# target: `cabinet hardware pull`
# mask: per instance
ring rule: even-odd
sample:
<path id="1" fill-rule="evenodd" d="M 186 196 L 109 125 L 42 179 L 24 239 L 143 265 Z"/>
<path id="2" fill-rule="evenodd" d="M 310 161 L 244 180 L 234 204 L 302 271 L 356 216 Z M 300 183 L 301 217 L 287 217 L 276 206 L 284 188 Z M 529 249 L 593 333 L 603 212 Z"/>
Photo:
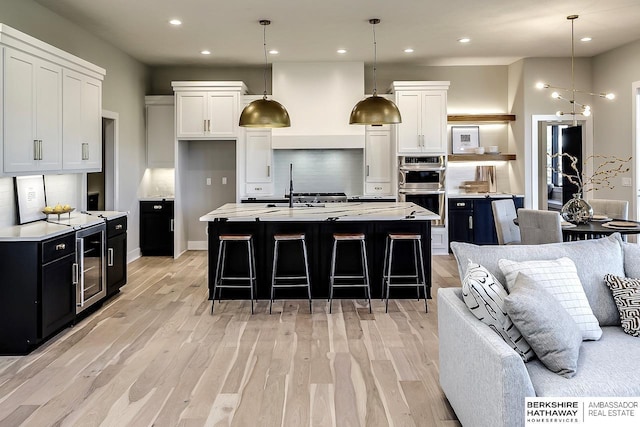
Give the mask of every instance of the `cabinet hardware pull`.
<path id="1" fill-rule="evenodd" d="M 456 205 L 458 207 L 464 207 L 465 205 L 465 203 L 463 202 L 457 202 Z"/>
<path id="2" fill-rule="evenodd" d="M 262 187 L 255 187 L 255 191 L 261 191 L 262 189 Z"/>
<path id="3" fill-rule="evenodd" d="M 207 130 L 207 120 L 205 120 L 207 119 L 203 120 L 203 131 L 206 132 Z"/>
<path id="4" fill-rule="evenodd" d="M 474 217 L 470 216 L 468 218 L 469 225 L 469 229 L 472 230 L 473 228 L 473 218 Z"/>
<path id="5" fill-rule="evenodd" d="M 64 243 L 59 243 L 61 244 L 57 244 L 55 247 L 56 250 L 62 250 L 66 249 L 66 244 Z"/>
<path id="6" fill-rule="evenodd" d="M 375 187 L 375 190 L 382 190 L 382 187 Z"/>
<path id="7" fill-rule="evenodd" d="M 370 174 L 370 167 L 368 164 L 366 167 L 366 176 L 369 176 Z"/>
<path id="8" fill-rule="evenodd" d="M 159 210 L 163 209 L 162 205 L 154 205 L 153 208 L 155 210 Z"/>
<path id="9" fill-rule="evenodd" d="M 208 124 L 207 129 L 208 132 L 211 132 L 211 128 L 210 124 L 211 120 L 209 120 L 211 119 L 207 120 Z"/>
<path id="10" fill-rule="evenodd" d="M 171 219 L 170 222 L 170 231 L 172 231 L 173 233 L 174 229 L 174 219 Z"/>
<path id="11" fill-rule="evenodd" d="M 119 230 L 123 228 L 123 225 L 121 224 L 117 224 L 115 227 L 116 230 Z"/>
<path id="12" fill-rule="evenodd" d="M 113 266 L 114 264 L 114 259 L 113 257 L 114 253 L 114 249 L 112 248 L 108 248 L 108 258 L 107 256 L 108 261 L 107 262 L 109 267 Z"/>
<path id="13" fill-rule="evenodd" d="M 89 144 L 87 143 L 82 143 L 82 160 L 89 160 Z"/>
<path id="14" fill-rule="evenodd" d="M 73 278 L 72 279 L 72 283 L 73 285 L 77 285 L 79 281 L 79 270 L 78 265 L 77 263 L 73 263 L 72 266 L 72 274 Z"/>
<path id="15" fill-rule="evenodd" d="M 270 177 L 270 165 L 267 165 L 267 177 Z"/>
<path id="16" fill-rule="evenodd" d="M 34 140 L 34 151 L 33 160 L 39 160 L 38 157 L 39 146 L 39 142 L 38 140 Z"/>

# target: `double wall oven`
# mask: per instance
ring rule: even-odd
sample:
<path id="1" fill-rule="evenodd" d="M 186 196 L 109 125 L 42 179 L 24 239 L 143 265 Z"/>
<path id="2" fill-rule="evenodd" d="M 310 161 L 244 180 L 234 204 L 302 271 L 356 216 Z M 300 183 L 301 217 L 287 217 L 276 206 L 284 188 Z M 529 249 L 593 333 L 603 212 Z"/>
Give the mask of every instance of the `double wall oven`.
<path id="1" fill-rule="evenodd" d="M 402 202 L 412 202 L 429 210 L 439 215 L 440 219 L 433 222 L 433 225 L 444 225 L 446 208 L 445 203 L 445 173 L 446 169 L 445 156 L 431 156 L 419 157 L 399 156 L 398 174 L 398 200 Z"/>

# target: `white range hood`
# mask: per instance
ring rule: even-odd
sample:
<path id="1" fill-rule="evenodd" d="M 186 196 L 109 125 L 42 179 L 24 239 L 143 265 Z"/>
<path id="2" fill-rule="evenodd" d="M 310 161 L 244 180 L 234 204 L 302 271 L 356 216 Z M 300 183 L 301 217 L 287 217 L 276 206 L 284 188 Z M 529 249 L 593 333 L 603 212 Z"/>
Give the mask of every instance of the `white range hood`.
<path id="1" fill-rule="evenodd" d="M 272 63 L 273 77 L 273 99 L 284 105 L 290 115 L 291 128 L 273 128 L 272 133 L 272 148 L 277 149 L 319 149 L 364 148 L 365 134 L 365 125 L 349 125 L 349 116 L 354 105 L 364 97 L 364 62 L 306 62 L 302 63 Z"/>

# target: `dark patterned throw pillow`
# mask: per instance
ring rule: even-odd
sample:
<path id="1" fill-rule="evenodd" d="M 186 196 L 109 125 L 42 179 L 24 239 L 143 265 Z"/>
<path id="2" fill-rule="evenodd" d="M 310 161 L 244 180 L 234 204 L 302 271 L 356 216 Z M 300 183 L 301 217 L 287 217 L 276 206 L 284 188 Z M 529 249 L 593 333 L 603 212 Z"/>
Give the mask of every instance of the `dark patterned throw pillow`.
<path id="1" fill-rule="evenodd" d="M 535 353 L 507 314 L 504 305 L 504 299 L 508 295 L 503 286 L 485 267 L 470 261 L 464 278 L 462 282 L 462 294 L 464 302 L 474 315 L 498 334 L 512 348 L 520 355 L 525 362 L 535 357 Z"/>
<path id="2" fill-rule="evenodd" d="M 609 274 L 604 277 L 605 282 L 613 294 L 614 300 L 619 312 L 621 321 L 621 326 L 626 333 L 635 337 L 640 337 L 640 279 L 627 278 Z"/>

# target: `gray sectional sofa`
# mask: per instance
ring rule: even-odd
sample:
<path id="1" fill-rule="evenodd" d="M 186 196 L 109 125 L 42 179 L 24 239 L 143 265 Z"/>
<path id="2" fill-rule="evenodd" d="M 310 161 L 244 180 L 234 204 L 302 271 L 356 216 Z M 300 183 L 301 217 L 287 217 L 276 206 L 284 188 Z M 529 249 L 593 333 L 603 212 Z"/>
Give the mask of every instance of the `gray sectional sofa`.
<path id="1" fill-rule="evenodd" d="M 497 334 L 472 314 L 463 301 L 461 288 L 443 288 L 438 291 L 438 313 L 440 380 L 443 391 L 464 427 L 515 427 L 524 425 L 525 396 L 556 396 L 603 397 L 640 396 L 640 338 L 626 334 L 621 327 L 616 305 L 609 289 L 603 279 L 606 274 L 640 278 L 640 244 L 622 242 L 618 233 L 603 239 L 541 245 L 497 246 L 480 246 L 464 243 L 451 243 L 452 250 L 458 262 L 460 277 L 464 277 L 469 259 L 484 266 L 504 285 L 505 278 L 497 264 L 500 259 L 519 261 L 532 260 L 546 260 L 568 257 L 573 260 L 593 313 L 598 320 L 603 333 L 599 341 L 583 341 L 580 347 L 577 372 L 573 378 L 566 378 L 550 371 L 537 359 L 526 362 Z"/>

